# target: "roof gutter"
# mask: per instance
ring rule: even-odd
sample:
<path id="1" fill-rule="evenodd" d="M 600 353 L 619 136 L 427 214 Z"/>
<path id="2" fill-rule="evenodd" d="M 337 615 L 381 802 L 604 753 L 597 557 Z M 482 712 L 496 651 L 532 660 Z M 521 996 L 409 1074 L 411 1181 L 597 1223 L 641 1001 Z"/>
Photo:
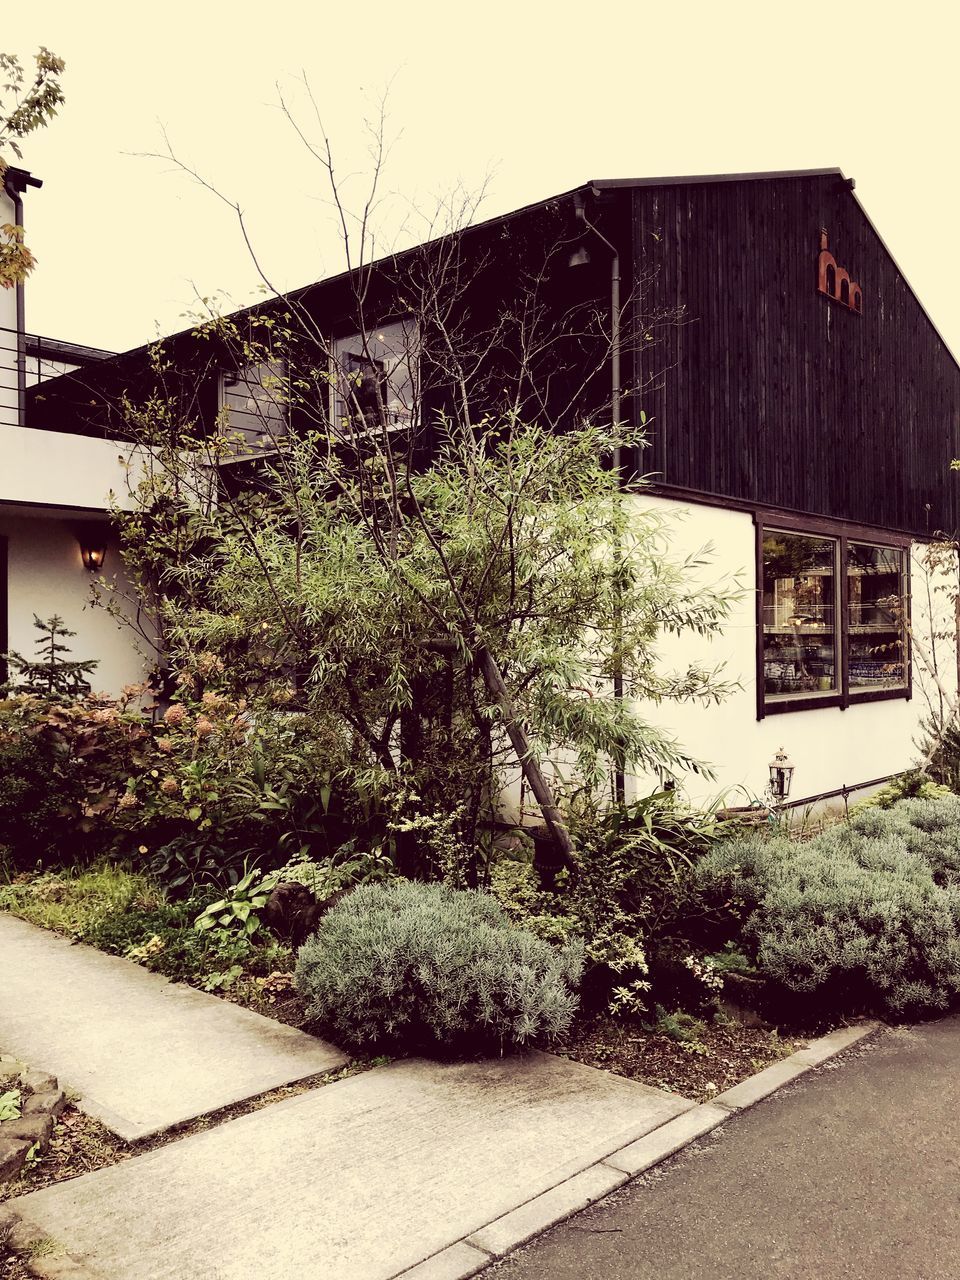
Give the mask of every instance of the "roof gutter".
<path id="1" fill-rule="evenodd" d="M 16 283 L 16 337 L 17 417 L 18 425 L 24 425 L 26 404 L 25 297 L 24 281 Z M 14 205 L 14 225 L 22 229 L 24 224 L 22 193 L 29 187 L 40 188 L 43 182 L 24 170 L 9 165 L 4 174 L 3 189 Z"/>

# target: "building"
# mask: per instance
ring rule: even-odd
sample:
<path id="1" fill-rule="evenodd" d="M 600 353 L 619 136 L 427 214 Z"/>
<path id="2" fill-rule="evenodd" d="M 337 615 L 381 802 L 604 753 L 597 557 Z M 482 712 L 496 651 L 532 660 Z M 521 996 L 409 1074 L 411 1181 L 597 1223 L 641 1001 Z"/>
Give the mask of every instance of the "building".
<path id="1" fill-rule="evenodd" d="M 794 797 L 812 799 L 888 777 L 911 766 L 929 707 L 928 636 L 953 623 L 953 609 L 923 567 L 924 550 L 932 536 L 960 525 L 949 462 L 960 453 L 960 369 L 839 169 L 708 177 L 598 181 L 374 265 L 357 288 L 357 272 L 325 280 L 231 317 L 237 334 L 263 333 L 263 318 L 298 317 L 302 344 L 292 363 L 321 368 L 326 420 L 355 433 L 375 410 L 393 431 L 418 431 L 418 448 L 430 454 L 430 421 L 456 394 L 423 290 L 449 289 L 448 323 L 459 326 L 458 343 L 473 344 L 469 392 L 481 408 L 506 399 L 557 424 L 597 412 L 649 423 L 649 447 L 622 467 L 649 476 L 650 487 L 631 501 L 677 514 L 674 546 L 684 553 L 712 543 L 711 577 L 737 576 L 743 592 L 723 635 L 709 643 L 688 637 L 665 646 L 666 663 L 722 662 L 741 688 L 716 709 L 677 704 L 653 712 L 716 771 L 716 783 L 692 780 L 694 793 L 762 792 L 771 755 L 783 745 L 796 765 Z M 245 472 L 275 435 L 302 425 L 274 392 L 290 372 L 263 345 L 260 359 L 244 362 L 223 336 L 187 331 L 165 340 L 163 386 L 204 425 L 227 413 L 239 444 L 223 475 Z M 115 407 L 123 394 L 149 395 L 157 379 L 147 348 L 88 364 L 24 392 L 21 426 L 42 450 L 61 432 L 91 454 L 123 437 Z M 534 296 L 545 342 L 525 344 L 501 324 Z M 956 670 L 953 650 L 941 668 Z"/>
<path id="2" fill-rule="evenodd" d="M 112 490 L 122 499 L 126 491 L 125 444 L 68 430 L 57 433 L 26 425 L 28 400 L 46 381 L 85 370 L 112 353 L 70 343 L 40 338 L 25 331 L 24 287 L 0 290 L 0 653 L 13 649 L 32 659 L 37 634 L 33 626 L 34 614 L 46 619 L 57 613 L 78 636 L 71 642 L 75 659 L 98 658 L 94 686 L 116 694 L 124 684 L 143 678 L 145 664 L 131 633 L 122 631 L 106 610 L 90 608 L 90 571 L 106 553 L 119 568 L 108 518 Z M 0 189 L 0 224 L 24 225 L 24 194 L 43 185 L 27 171 L 10 166 Z"/>

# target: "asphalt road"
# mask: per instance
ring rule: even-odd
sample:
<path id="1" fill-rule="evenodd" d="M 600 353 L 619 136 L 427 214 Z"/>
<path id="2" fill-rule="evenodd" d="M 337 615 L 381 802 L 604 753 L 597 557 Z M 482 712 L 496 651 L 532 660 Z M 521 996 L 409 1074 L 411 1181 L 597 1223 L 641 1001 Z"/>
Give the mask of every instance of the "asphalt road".
<path id="1" fill-rule="evenodd" d="M 777 1093 L 613 1195 L 545 1234 L 484 1273 L 497 1280 L 790 1280 L 958 1280 L 960 1276 L 960 1016 L 938 1022 L 881 1031 L 869 1041 Z"/>

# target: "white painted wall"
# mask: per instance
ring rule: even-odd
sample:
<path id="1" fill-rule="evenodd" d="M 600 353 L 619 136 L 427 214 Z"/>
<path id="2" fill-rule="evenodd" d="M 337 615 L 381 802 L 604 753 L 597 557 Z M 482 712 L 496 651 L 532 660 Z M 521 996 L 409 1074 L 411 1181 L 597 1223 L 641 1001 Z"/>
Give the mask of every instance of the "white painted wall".
<path id="1" fill-rule="evenodd" d="M 69 642 L 74 660 L 99 659 L 100 665 L 90 678 L 93 690 L 118 695 L 123 685 L 143 680 L 148 667 L 136 648 L 134 632 L 121 626 L 105 609 L 90 607 L 91 574 L 82 566 L 75 522 L 38 515 L 14 515 L 0 511 L 0 537 L 8 539 L 8 647 L 32 659 L 38 634 L 33 625 L 34 613 L 45 619 L 58 613 L 78 636 Z M 108 546 L 103 575 L 110 581 L 116 573 L 118 587 L 122 592 L 127 587 L 115 542 Z M 141 640 L 141 648 L 148 653 L 148 646 Z"/>
<path id="2" fill-rule="evenodd" d="M 14 426 L 4 426 L 0 416 L 0 501 L 107 510 L 112 492 L 121 507 L 133 506 L 130 491 L 137 474 L 128 469 L 132 459 L 134 467 L 142 465 L 133 458 L 132 447 L 122 442 Z"/>
<path id="3" fill-rule="evenodd" d="M 12 288 L 8 289 L 0 288 L 0 424 L 16 423 L 18 406 L 16 372 L 16 291 Z M 0 225 L 12 224 L 14 220 L 14 206 L 4 189 L 0 185 Z"/>
<path id="4" fill-rule="evenodd" d="M 652 508 L 676 518 L 671 543 L 676 554 L 687 554 L 712 543 L 714 548 L 710 566 L 698 574 L 702 582 L 714 582 L 738 570 L 745 590 L 720 635 L 708 640 L 697 636 L 665 637 L 660 646 L 665 666 L 683 671 L 693 662 L 707 665 L 726 664 L 725 678 L 740 681 L 741 688 L 718 706 L 705 708 L 693 703 L 671 703 L 642 710 L 652 721 L 670 730 L 685 748 L 715 769 L 716 781 L 703 780 L 691 774 L 682 779 L 685 792 L 694 800 L 712 799 L 722 790 L 741 788 L 751 796 L 760 796 L 769 779 L 768 762 L 779 747 L 784 747 L 796 766 L 790 798 L 801 798 L 905 770 L 917 762 L 920 722 L 930 710 L 926 695 L 931 686 L 915 659 L 913 699 L 894 699 L 836 708 L 793 711 L 756 720 L 755 528 L 750 514 L 644 496 L 632 499 L 639 508 Z M 922 547 L 915 546 L 912 561 L 912 620 L 920 637 L 928 633 L 927 583 L 918 559 Z M 628 780 L 628 793 L 645 794 L 656 780 L 641 777 Z M 940 610 L 942 627 L 950 625 L 942 597 L 934 594 L 934 608 Z M 945 665 L 952 672 L 956 668 L 951 656 Z M 746 803 L 731 794 L 729 803 Z"/>

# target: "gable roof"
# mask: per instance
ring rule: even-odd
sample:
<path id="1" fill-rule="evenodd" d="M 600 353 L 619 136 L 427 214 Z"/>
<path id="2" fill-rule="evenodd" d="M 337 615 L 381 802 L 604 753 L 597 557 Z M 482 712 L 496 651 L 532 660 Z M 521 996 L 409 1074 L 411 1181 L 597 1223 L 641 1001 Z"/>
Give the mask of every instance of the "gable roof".
<path id="1" fill-rule="evenodd" d="M 850 195 L 885 254 L 891 261 L 920 310 L 955 365 L 960 369 L 960 362 L 948 344 L 854 191 L 855 181 L 847 177 L 839 166 L 776 171 L 760 171 L 726 174 L 591 179 L 579 186 L 475 223 L 462 229 L 467 232 L 480 232 L 571 199 L 575 196 L 638 189 L 652 189 L 683 185 L 711 185 L 834 177 L 847 184 Z M 280 298 L 300 299 L 311 289 L 347 279 L 352 272 L 344 270 L 286 291 Z M 372 260 L 364 267 L 374 267 L 413 253 L 431 243 L 441 243 L 450 232 L 402 250 Z M 229 314 L 238 317 L 255 313 L 277 300 L 271 297 L 237 309 Z M 131 357 L 147 351 L 156 344 L 153 340 L 117 354 L 117 358 Z M 165 336 L 164 341 L 186 337 L 196 326 L 192 325 Z"/>

